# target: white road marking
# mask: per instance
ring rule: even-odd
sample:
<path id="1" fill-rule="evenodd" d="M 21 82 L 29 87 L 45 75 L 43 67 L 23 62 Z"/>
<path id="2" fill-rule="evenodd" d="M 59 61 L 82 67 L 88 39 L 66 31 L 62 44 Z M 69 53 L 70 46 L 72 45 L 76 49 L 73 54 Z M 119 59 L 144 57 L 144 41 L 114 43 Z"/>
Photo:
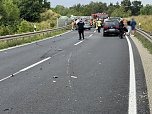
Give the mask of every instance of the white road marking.
<path id="1" fill-rule="evenodd" d="M 23 72 L 34 67 L 35 66 L 36 66 L 50 59 L 52 57 L 48 57 L 48 58 L 42 60 L 36 63 L 25 68 L 21 70 L 19 71 L 22 72 Z"/>
<path id="2" fill-rule="evenodd" d="M 128 114 L 137 114 L 137 106 L 136 91 L 136 83 L 135 74 L 135 70 L 134 59 L 133 52 L 130 40 L 129 39 L 127 35 L 126 38 L 128 43 L 129 49 L 130 63 L 130 77 L 129 92 L 129 101 L 128 110 Z"/>
<path id="3" fill-rule="evenodd" d="M 42 60 L 38 62 L 27 67 L 23 69 L 22 69 L 15 73 L 0 80 L 0 82 L 1 82 L 14 76 L 20 73 L 32 68 L 50 59 L 52 57 L 48 57 L 48 58 Z"/>
<path id="4" fill-rule="evenodd" d="M 11 75 L 9 76 L 4 78 L 0 80 L 0 82 L 1 82 L 13 76 Z"/>
<path id="5" fill-rule="evenodd" d="M 92 34 L 88 37 L 92 37 L 94 35 Z"/>
<path id="6" fill-rule="evenodd" d="M 84 41 L 81 41 L 79 42 L 73 45 L 76 45 L 74 46 L 78 45 Z"/>

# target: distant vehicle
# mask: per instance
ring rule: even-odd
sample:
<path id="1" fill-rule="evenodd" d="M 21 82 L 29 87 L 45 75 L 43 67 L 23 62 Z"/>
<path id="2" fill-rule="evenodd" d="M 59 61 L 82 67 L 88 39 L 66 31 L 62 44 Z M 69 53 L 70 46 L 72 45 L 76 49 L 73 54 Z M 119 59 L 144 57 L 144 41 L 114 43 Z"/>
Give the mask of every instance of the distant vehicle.
<path id="1" fill-rule="evenodd" d="M 103 25 L 103 36 L 115 34 L 115 35 L 119 35 L 119 22 L 110 20 L 108 21 L 106 21 Z"/>
<path id="2" fill-rule="evenodd" d="M 91 30 L 92 26 L 91 27 L 90 22 L 85 22 L 84 29 L 87 30 L 85 29 Z"/>
<path id="3" fill-rule="evenodd" d="M 119 21 L 123 18 L 119 17 L 110 17 L 109 20 L 112 20 Z"/>
<path id="4" fill-rule="evenodd" d="M 108 14 L 104 13 L 94 13 L 96 14 L 91 14 L 93 20 L 94 19 L 98 19 L 96 18 L 100 19 L 104 19 L 108 17 Z"/>

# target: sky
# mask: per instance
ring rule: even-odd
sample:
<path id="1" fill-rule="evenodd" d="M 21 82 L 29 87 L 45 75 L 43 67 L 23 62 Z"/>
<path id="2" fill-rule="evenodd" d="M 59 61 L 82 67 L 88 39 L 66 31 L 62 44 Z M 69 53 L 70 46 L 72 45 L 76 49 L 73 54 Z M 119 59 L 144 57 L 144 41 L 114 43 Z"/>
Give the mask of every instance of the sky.
<path id="1" fill-rule="evenodd" d="M 78 3 L 83 4 L 89 4 L 91 1 L 96 2 L 101 2 L 109 4 L 110 2 L 115 4 L 117 1 L 119 2 L 119 3 L 123 0 L 47 0 L 51 2 L 51 7 L 55 7 L 57 5 L 62 5 L 66 7 L 68 7 L 72 6 L 76 4 L 80 4 Z M 151 4 L 152 6 L 152 0 L 141 0 L 142 2 L 142 4 L 146 5 L 147 4 Z M 130 0 L 132 1 L 134 0 Z"/>

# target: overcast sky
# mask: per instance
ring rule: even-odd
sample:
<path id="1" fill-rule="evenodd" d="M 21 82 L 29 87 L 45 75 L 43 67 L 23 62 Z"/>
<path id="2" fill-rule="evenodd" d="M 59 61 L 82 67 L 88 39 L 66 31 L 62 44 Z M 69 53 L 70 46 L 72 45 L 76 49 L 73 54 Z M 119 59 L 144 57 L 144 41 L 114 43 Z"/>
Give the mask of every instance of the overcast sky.
<path id="1" fill-rule="evenodd" d="M 116 2 L 117 1 L 120 3 L 122 0 L 47 0 L 51 2 L 51 7 L 55 7 L 57 5 L 62 5 L 66 7 L 69 7 L 74 5 L 75 4 L 79 4 L 77 3 L 84 4 L 88 4 L 92 1 L 97 2 L 101 2 L 109 4 L 111 2 L 115 4 Z M 145 5 L 146 4 L 151 4 L 152 6 L 152 0 L 140 0 L 143 2 L 141 3 Z M 134 0 L 130 0 L 132 1 Z"/>

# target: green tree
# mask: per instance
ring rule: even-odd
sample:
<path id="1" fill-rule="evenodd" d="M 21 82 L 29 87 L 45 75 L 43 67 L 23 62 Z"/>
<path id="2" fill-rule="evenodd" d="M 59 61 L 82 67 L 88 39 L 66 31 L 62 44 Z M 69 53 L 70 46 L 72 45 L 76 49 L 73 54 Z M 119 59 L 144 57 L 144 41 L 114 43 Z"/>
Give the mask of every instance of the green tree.
<path id="1" fill-rule="evenodd" d="M 132 15 L 139 15 L 140 14 L 140 10 L 143 6 L 141 2 L 142 1 L 136 1 L 138 0 L 132 2 Z"/>
<path id="2" fill-rule="evenodd" d="M 21 0 L 20 5 L 20 13 L 21 11 L 20 17 L 26 20 L 31 22 L 35 22 L 40 20 L 40 15 L 42 8 L 42 1 L 41 4 L 39 0 Z"/>
<path id="3" fill-rule="evenodd" d="M 121 3 L 121 5 L 125 7 L 125 11 L 128 12 L 126 11 L 131 10 L 131 1 L 129 0 L 123 0 Z"/>
<path id="4" fill-rule="evenodd" d="M 1 24 L 6 24 L 6 25 L 11 24 L 15 23 L 14 22 L 19 20 L 19 16 L 20 14 L 19 9 L 16 4 L 14 4 L 12 0 L 2 0 L 1 9 L 1 15 L 0 13 L 1 17 Z"/>
<path id="5" fill-rule="evenodd" d="M 127 17 L 131 16 L 131 10 L 128 10 L 126 13 L 125 8 L 124 6 L 119 7 L 121 8 L 117 8 L 112 12 L 111 16 L 116 17 Z"/>
<path id="6" fill-rule="evenodd" d="M 47 0 L 21 0 L 20 3 L 19 7 L 20 9 L 20 13 L 21 11 L 20 17 L 28 21 L 33 22 L 39 22 L 40 20 L 40 13 L 44 12 L 44 10 L 45 12 L 47 8 L 48 10 L 50 6 L 50 2 L 47 2 Z"/>
<path id="7" fill-rule="evenodd" d="M 51 8 L 50 7 L 51 3 L 46 0 L 45 0 L 41 3 L 43 3 L 43 8 L 47 10 Z"/>
<path id="8" fill-rule="evenodd" d="M 146 5 L 146 6 L 141 8 L 140 13 L 142 15 L 152 15 L 152 5 L 148 5 L 150 4 Z"/>
<path id="9" fill-rule="evenodd" d="M 65 8 L 65 7 L 61 5 L 57 5 L 54 9 L 54 11 L 58 13 L 63 16 L 67 15 L 68 13 L 68 8 Z"/>
<path id="10" fill-rule="evenodd" d="M 3 8 L 2 4 L 2 0 L 0 0 L 0 20 L 1 20 L 3 13 L 3 9 L 2 6 Z"/>
<path id="11" fill-rule="evenodd" d="M 108 13 L 110 17 L 111 15 L 116 8 L 113 3 L 110 3 L 108 7 Z"/>
<path id="12" fill-rule="evenodd" d="M 51 10 L 47 10 L 46 12 L 42 13 L 41 14 L 41 21 L 54 20 L 55 20 L 60 17 L 60 15 L 56 13 Z"/>

